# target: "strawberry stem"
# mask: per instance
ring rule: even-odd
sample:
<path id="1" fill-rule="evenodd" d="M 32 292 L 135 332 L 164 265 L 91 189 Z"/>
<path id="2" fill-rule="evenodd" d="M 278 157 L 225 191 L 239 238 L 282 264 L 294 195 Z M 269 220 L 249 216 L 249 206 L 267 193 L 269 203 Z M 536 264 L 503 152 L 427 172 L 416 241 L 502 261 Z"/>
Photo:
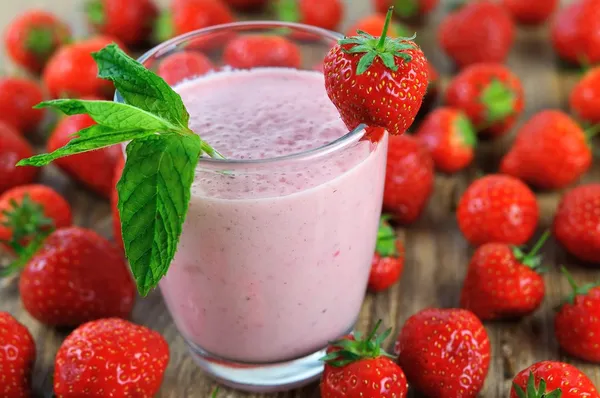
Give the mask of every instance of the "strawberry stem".
<path id="1" fill-rule="evenodd" d="M 393 6 L 390 6 L 387 12 L 385 21 L 382 33 L 376 48 L 382 52 L 385 48 L 385 43 L 388 31 L 392 17 L 394 8 Z"/>
<path id="2" fill-rule="evenodd" d="M 600 124 L 597 124 L 585 130 L 585 135 L 588 140 L 590 140 L 594 137 L 600 133 Z"/>
<path id="3" fill-rule="evenodd" d="M 559 308 L 559 309 L 565 304 L 569 304 L 573 305 L 577 296 L 584 296 L 588 294 L 591 290 L 595 288 L 600 287 L 600 283 L 589 283 L 582 286 L 578 285 L 572 276 L 564 266 L 561 266 L 561 272 L 566 276 L 567 280 L 573 291 L 563 302 Z"/>
<path id="4" fill-rule="evenodd" d="M 544 272 L 540 268 L 541 262 L 541 258 L 538 254 L 540 250 L 549 238 L 551 234 L 550 230 L 546 230 L 539 239 L 529 253 L 523 253 L 520 248 L 516 247 L 513 248 L 513 254 L 517 260 L 524 265 L 538 272 Z"/>
<path id="5" fill-rule="evenodd" d="M 543 246 L 550 236 L 551 234 L 550 230 L 546 230 L 531 250 L 526 256 L 531 257 L 536 256 L 539 251 Z"/>

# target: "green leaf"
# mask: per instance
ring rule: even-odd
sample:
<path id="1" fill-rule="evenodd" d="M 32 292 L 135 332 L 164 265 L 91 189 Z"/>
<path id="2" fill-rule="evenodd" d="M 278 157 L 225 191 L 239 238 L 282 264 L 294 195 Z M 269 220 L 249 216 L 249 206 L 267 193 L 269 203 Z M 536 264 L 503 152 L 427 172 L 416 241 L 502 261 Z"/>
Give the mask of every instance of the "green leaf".
<path id="1" fill-rule="evenodd" d="M 98 66 L 100 78 L 111 80 L 127 104 L 155 114 L 159 117 L 168 121 L 172 124 L 188 130 L 189 115 L 180 96 L 161 78 L 127 55 L 115 44 L 111 44 L 92 55 Z"/>
<path id="2" fill-rule="evenodd" d="M 520 386 L 515 383 L 513 383 L 513 388 L 518 397 L 519 398 L 527 398 L 527 396 L 526 394 Z"/>
<path id="3" fill-rule="evenodd" d="M 85 10 L 89 23 L 90 21 L 93 25 L 100 26 L 104 25 L 105 21 L 105 17 L 103 1 L 99 0 L 88 0 L 85 6 Z"/>
<path id="4" fill-rule="evenodd" d="M 385 257 L 397 257 L 399 253 L 398 252 L 396 242 L 396 234 L 393 228 L 387 221 L 388 217 L 384 215 L 380 218 L 380 222 L 377 237 L 376 247 L 376 251 L 380 256 Z"/>
<path id="5" fill-rule="evenodd" d="M 397 71 L 398 70 L 398 66 L 396 65 L 394 55 L 390 53 L 382 53 L 378 55 L 379 57 L 387 68 L 393 71 Z"/>
<path id="6" fill-rule="evenodd" d="M 0 266 L 0 278 L 7 277 L 19 271 L 27 265 L 27 264 L 43 245 L 46 239 L 53 231 L 53 229 L 49 229 L 51 230 L 43 231 L 35 235 L 35 236 L 25 247 L 18 251 L 18 257 L 10 264 L 6 267 L 2 268 Z"/>
<path id="7" fill-rule="evenodd" d="M 195 135 L 180 136 L 175 134 L 150 135 L 133 141 L 127 146 L 127 159 L 122 176 L 116 187 L 119 195 L 118 207 L 121 218 L 123 239 L 127 256 L 140 294 L 144 296 L 155 286 L 166 273 L 175 254 L 188 208 L 191 188 L 197 163 L 201 152 L 201 141 L 199 136 Z"/>
<path id="8" fill-rule="evenodd" d="M 297 0 L 279 0 L 275 2 L 275 9 L 279 20 L 287 22 L 300 22 L 300 12 Z"/>
<path id="9" fill-rule="evenodd" d="M 148 136 L 156 134 L 152 131 L 146 130 L 136 130 L 124 131 L 115 129 L 100 125 L 93 125 L 79 132 L 79 137 L 74 138 L 66 145 L 58 149 L 51 153 L 38 155 L 19 161 L 16 166 L 44 166 L 59 158 L 75 154 L 89 151 Z"/>
<path id="10" fill-rule="evenodd" d="M 357 75 L 360 75 L 364 73 L 372 64 L 377 54 L 375 51 L 371 51 L 362 56 L 357 66 Z"/>
<path id="11" fill-rule="evenodd" d="M 156 18 L 153 29 L 153 39 L 156 43 L 160 43 L 168 40 L 174 36 L 174 28 L 172 14 L 170 11 L 165 10 L 159 14 L 158 18 Z"/>
<path id="12" fill-rule="evenodd" d="M 173 125 L 167 120 L 161 118 L 154 114 L 133 106 L 127 104 L 108 101 L 68 99 L 59 99 L 40 103 L 35 108 L 42 108 L 51 107 L 59 110 L 68 115 L 87 114 L 99 124 L 118 130 L 138 130 L 142 125 L 144 130 L 161 131 L 174 131 L 181 130 L 181 127 Z"/>

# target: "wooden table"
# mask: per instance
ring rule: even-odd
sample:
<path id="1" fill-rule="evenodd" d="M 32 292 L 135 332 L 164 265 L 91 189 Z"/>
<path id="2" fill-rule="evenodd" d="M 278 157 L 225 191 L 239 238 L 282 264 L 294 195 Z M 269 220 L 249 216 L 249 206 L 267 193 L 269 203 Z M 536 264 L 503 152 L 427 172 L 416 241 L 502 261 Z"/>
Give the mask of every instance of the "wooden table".
<path id="1" fill-rule="evenodd" d="M 397 332 L 409 315 L 427 306 L 453 307 L 457 305 L 463 278 L 472 250 L 458 231 L 454 213 L 460 195 L 479 172 L 493 172 L 512 138 L 481 144 L 476 165 L 456 176 L 437 176 L 435 191 L 425 215 L 414 225 L 398 231 L 406 246 L 406 265 L 402 281 L 386 292 L 367 295 L 357 327 L 361 332 L 370 329 L 376 320 L 381 318 Z M 517 323 L 487 323 L 493 349 L 491 366 L 482 397 L 506 397 L 514 374 L 534 362 L 549 359 L 562 360 L 576 364 L 600 386 L 600 367 L 581 363 L 561 355 L 553 334 L 553 308 L 570 289 L 556 268 L 562 264 L 569 266 L 577 280 L 582 282 L 600 279 L 600 271 L 582 267 L 551 240 L 544 250 L 545 263 L 551 270 L 545 277 L 548 293 L 541 310 Z M 566 107 L 568 94 L 577 77 L 576 73 L 561 70 L 549 44 L 547 29 L 520 30 L 508 64 L 522 78 L 526 92 L 526 114 L 523 119 L 542 109 Z M 159 397 L 207 397 L 215 384 L 193 363 L 166 310 L 159 292 L 155 291 L 143 300 L 138 300 L 132 316 L 133 321 L 146 325 L 161 332 L 170 343 L 172 357 Z M 34 388 L 39 397 L 51 397 L 53 360 L 55 353 L 67 332 L 44 327 L 29 316 L 20 304 L 16 280 L 0 282 L 0 310 L 11 312 L 29 328 L 37 343 L 38 357 L 33 380 Z M 107 236 L 111 234 L 109 207 L 107 203 L 67 179 L 54 168 L 49 166 L 44 172 L 42 180 L 63 193 L 76 211 L 76 224 L 93 228 Z M 75 32 L 84 33 L 80 0 L 21 0 L 0 2 L 0 27 L 20 11 L 33 6 L 41 6 L 59 13 L 74 24 Z M 453 69 L 436 45 L 435 30 L 444 12 L 441 8 L 429 20 L 428 25 L 419 29 L 419 40 L 432 62 L 448 77 Z M 550 225 L 561 192 L 538 194 L 542 215 L 538 234 Z M 366 0 L 345 0 L 349 6 L 344 29 L 370 10 L 370 2 Z M 319 397 L 318 386 L 314 384 L 297 391 L 269 395 L 275 397 Z M 600 163 L 596 160 L 593 170 L 586 175 L 582 182 L 600 181 Z M 253 397 L 264 396 L 240 393 L 223 388 L 218 397 Z"/>

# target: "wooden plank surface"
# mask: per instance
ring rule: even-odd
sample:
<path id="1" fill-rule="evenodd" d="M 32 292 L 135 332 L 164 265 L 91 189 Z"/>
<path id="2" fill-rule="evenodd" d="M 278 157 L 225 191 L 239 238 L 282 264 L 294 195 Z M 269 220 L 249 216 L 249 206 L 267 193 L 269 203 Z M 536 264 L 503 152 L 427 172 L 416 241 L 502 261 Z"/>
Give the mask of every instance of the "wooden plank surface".
<path id="1" fill-rule="evenodd" d="M 402 281 L 386 292 L 366 297 L 357 328 L 363 332 L 381 318 L 397 332 L 408 316 L 427 306 L 453 307 L 457 305 L 462 282 L 472 250 L 459 233 L 454 215 L 456 204 L 462 192 L 480 171 L 489 172 L 495 170 L 512 137 L 500 141 L 481 144 L 477 164 L 459 175 L 437 177 L 436 188 L 425 215 L 413 226 L 399 230 L 406 247 L 406 265 Z M 576 364 L 589 375 L 596 384 L 600 386 L 600 370 L 598 366 L 584 364 L 561 355 L 553 335 L 553 308 L 569 290 L 567 283 L 558 273 L 558 265 L 568 265 L 577 280 L 582 282 L 600 279 L 600 271 L 583 267 L 552 241 L 544 250 L 545 262 L 551 271 L 545 275 L 548 294 L 541 309 L 532 316 L 514 323 L 487 323 L 487 327 L 493 345 L 492 362 L 485 389 L 481 395 L 485 397 L 506 397 L 513 375 L 521 369 L 539 360 L 558 359 Z M 576 73 L 561 71 L 549 45 L 547 28 L 520 30 L 508 64 L 521 78 L 525 86 L 527 107 L 523 119 L 542 109 L 565 107 L 568 93 L 576 79 Z M 172 357 L 159 397 L 207 397 L 215 384 L 194 365 L 163 304 L 159 292 L 155 291 L 146 298 L 138 301 L 132 316 L 133 321 L 146 325 L 161 332 L 170 342 Z M 16 280 L 0 282 L 0 310 L 11 312 L 29 328 L 37 343 L 38 355 L 33 384 L 38 397 L 50 397 L 52 389 L 51 379 L 54 355 L 67 332 L 44 327 L 30 317 L 19 303 Z M 111 235 L 109 208 L 107 203 L 70 181 L 50 166 L 44 172 L 42 180 L 63 193 L 76 210 L 76 224 L 93 228 L 106 236 Z M 79 35 L 85 34 L 85 24 L 81 21 L 81 0 L 5 0 L 0 3 L 0 29 L 18 12 L 36 5 L 54 11 L 70 21 Z M 452 71 L 451 66 L 436 46 L 435 30 L 445 10 L 441 7 L 419 30 L 419 40 L 428 56 L 444 75 L 445 82 Z M 550 225 L 561 192 L 537 193 L 543 214 L 537 236 Z M 314 384 L 302 389 L 286 393 L 266 395 L 253 395 L 222 389 L 219 397 L 319 397 L 318 386 Z M 346 0 L 348 9 L 343 28 L 347 27 L 370 10 L 370 2 L 366 0 Z M 600 163 L 596 160 L 593 170 L 586 175 L 582 182 L 600 181 Z M 2 69 L 10 70 L 2 57 Z"/>

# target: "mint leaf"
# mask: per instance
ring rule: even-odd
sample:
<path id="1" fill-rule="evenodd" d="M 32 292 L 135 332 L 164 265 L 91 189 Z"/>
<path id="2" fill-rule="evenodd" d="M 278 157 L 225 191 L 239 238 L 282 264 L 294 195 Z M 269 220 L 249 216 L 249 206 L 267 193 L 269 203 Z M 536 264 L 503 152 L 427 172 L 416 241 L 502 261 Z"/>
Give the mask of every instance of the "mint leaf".
<path id="1" fill-rule="evenodd" d="M 174 124 L 186 129 L 188 128 L 189 115 L 180 96 L 160 77 L 139 63 L 128 56 L 115 44 L 111 44 L 92 55 L 98 66 L 100 78 L 111 80 L 126 103 L 154 114 Z"/>
<path id="2" fill-rule="evenodd" d="M 117 185 L 119 200 L 118 206 L 121 219 L 123 240 L 130 265 L 140 293 L 144 296 L 154 287 L 165 274 L 175 254 L 188 208 L 191 188 L 197 163 L 201 152 L 201 139 L 196 135 L 161 134 L 149 136 L 132 141 L 127 147 L 127 161 L 121 178 Z"/>
<path id="3" fill-rule="evenodd" d="M 48 154 L 42 154 L 20 160 L 16 166 L 43 166 L 48 164 L 56 159 L 74 154 L 85 152 L 144 137 L 155 134 L 155 132 L 148 130 L 135 130 L 123 131 L 100 125 L 94 125 L 82 130 L 78 133 L 79 137 L 74 138 L 66 145 Z"/>
<path id="4" fill-rule="evenodd" d="M 68 115 L 87 114 L 99 124 L 119 130 L 135 130 L 140 129 L 158 131 L 174 131 L 181 130 L 181 127 L 174 125 L 168 121 L 151 113 L 127 104 L 119 103 L 108 101 L 88 100 L 66 99 L 58 99 L 40 103 L 34 108 L 42 108 L 51 107 L 59 110 Z"/>

